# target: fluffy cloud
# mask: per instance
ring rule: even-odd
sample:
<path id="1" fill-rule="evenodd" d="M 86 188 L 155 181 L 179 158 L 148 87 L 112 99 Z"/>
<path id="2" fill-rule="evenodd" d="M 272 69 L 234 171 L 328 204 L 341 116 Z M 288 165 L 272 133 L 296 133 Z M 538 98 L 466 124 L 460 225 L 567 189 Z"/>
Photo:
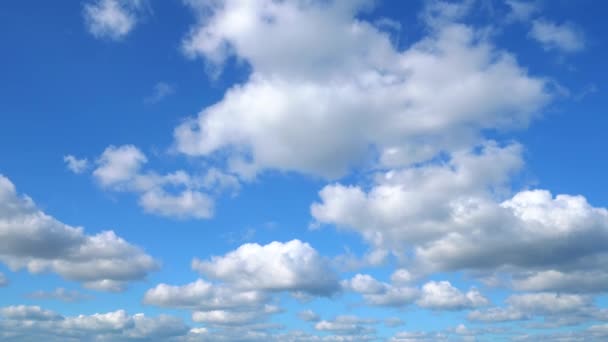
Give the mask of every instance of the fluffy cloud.
<path id="1" fill-rule="evenodd" d="M 34 338 L 47 341 L 76 341 L 90 338 L 95 335 L 95 341 L 130 341 L 153 340 L 174 340 L 175 337 L 186 337 L 190 329 L 179 319 L 163 315 L 153 318 L 146 317 L 143 313 L 130 316 L 123 310 L 101 314 L 70 316 L 65 317 L 57 313 L 42 309 L 36 306 L 13 306 L 0 309 L 0 314 L 3 318 L 0 322 L 0 338 L 4 340 L 30 340 Z"/>
<path id="2" fill-rule="evenodd" d="M 40 321 L 45 321 L 60 320 L 64 318 L 62 316 L 54 312 L 42 309 L 38 306 L 28 306 L 21 305 L 17 306 L 13 306 L 5 307 L 0 309 L 0 315 L 6 319 L 15 320 Z"/>
<path id="3" fill-rule="evenodd" d="M 195 311 L 192 315 L 193 321 L 210 325 L 229 326 L 234 325 L 241 326 L 255 322 L 260 321 L 265 319 L 267 315 L 276 313 L 281 311 L 278 307 L 270 305 L 267 305 L 255 311 L 239 311 L 221 310 L 199 311 Z"/>
<path id="4" fill-rule="evenodd" d="M 298 317 L 303 320 L 309 322 L 316 322 L 320 320 L 320 316 L 311 310 L 305 310 L 298 313 Z"/>
<path id="5" fill-rule="evenodd" d="M 247 83 L 232 87 L 220 102 L 204 109 L 199 115 L 176 128 L 175 141 L 178 150 L 188 155 L 205 156 L 227 150 L 230 168 L 246 178 L 263 169 L 290 170 L 328 177 L 342 176 L 350 167 L 372 159 L 389 166 L 428 160 L 441 150 L 450 150 L 467 145 L 479 135 L 480 130 L 525 125 L 550 97 L 545 90 L 545 81 L 528 76 L 511 55 L 498 50 L 469 27 L 451 22 L 438 29 L 432 29 L 430 35 L 401 52 L 391 44 L 388 34 L 356 16 L 372 6 L 371 1 L 334 2 L 254 1 L 225 0 L 213 2 L 188 1 L 202 17 L 184 42 L 183 48 L 190 57 L 203 57 L 209 63 L 220 65 L 227 57 L 234 56 L 251 64 L 252 72 Z M 265 37 L 267 44 L 256 44 L 257 37 Z"/>
<path id="6" fill-rule="evenodd" d="M 489 305 L 489 300 L 485 297 L 476 289 L 472 289 L 465 293 L 452 286 L 450 282 L 446 281 L 431 281 L 424 284 L 420 290 L 405 283 L 395 282 L 394 280 L 399 280 L 398 274 L 402 274 L 404 270 L 399 270 L 393 274 L 393 284 L 381 282 L 368 275 L 357 274 L 350 279 L 342 281 L 342 285 L 343 289 L 355 292 L 361 294 L 367 304 L 377 306 L 396 306 L 394 307 L 406 306 L 415 302 L 418 306 L 429 309 L 436 310 L 459 310 Z"/>
<path id="7" fill-rule="evenodd" d="M 143 0 L 96 0 L 85 3 L 83 12 L 86 25 L 89 32 L 97 38 L 101 38 L 113 40 L 119 40 L 124 38 L 135 26 L 138 20 L 138 16 L 143 6 Z"/>
<path id="8" fill-rule="evenodd" d="M 377 175 L 371 188 L 367 190 L 359 186 L 329 185 L 320 191 L 321 202 L 312 204 L 311 211 L 316 220 L 360 233 L 374 248 L 388 250 L 399 256 L 412 255 L 412 266 L 419 272 L 462 270 L 487 270 L 511 272 L 514 286 L 523 289 L 536 290 L 599 291 L 605 284 L 602 268 L 607 256 L 606 243 L 608 239 L 608 213 L 607 209 L 592 207 L 583 196 L 555 195 L 543 190 L 528 190 L 519 192 L 509 198 L 501 185 L 507 183 L 511 174 L 522 166 L 521 147 L 517 145 L 498 146 L 492 143 L 487 144 L 477 151 L 455 153 L 446 161 L 393 170 Z M 579 284 L 574 283 L 575 276 L 584 276 Z"/>
<path id="9" fill-rule="evenodd" d="M 420 294 L 418 289 L 400 284 L 389 284 L 379 281 L 368 275 L 356 274 L 352 279 L 342 281 L 342 286 L 345 290 L 349 290 L 361 294 L 367 304 L 377 306 L 392 306 L 397 307 L 402 306 L 406 306 L 414 302 L 418 298 Z"/>
<path id="10" fill-rule="evenodd" d="M 138 247 L 130 244 L 111 231 L 106 231 L 93 235 L 85 235 L 83 228 L 69 226 L 40 211 L 29 197 L 18 195 L 14 186 L 9 179 L 0 175 L 0 239 L 6 243 L 0 244 L 0 260 L 14 270 L 24 268 L 33 273 L 39 273 L 49 271 L 54 272 L 67 279 L 81 282 L 84 286 L 96 289 L 113 291 L 122 290 L 129 281 L 144 279 L 148 273 L 158 268 L 158 263 Z"/>
<path id="11" fill-rule="evenodd" d="M 79 174 L 83 172 L 88 168 L 89 164 L 87 159 L 79 159 L 75 157 L 72 155 L 66 155 L 63 159 L 66 164 L 67 168 L 74 173 Z"/>
<path id="12" fill-rule="evenodd" d="M 338 316 L 333 320 L 323 320 L 315 324 L 315 329 L 321 331 L 326 331 L 334 333 L 343 334 L 367 334 L 371 333 L 375 330 L 368 325 L 375 324 L 377 321 L 369 319 L 364 319 L 354 316 Z"/>
<path id="13" fill-rule="evenodd" d="M 230 175 L 213 168 L 204 175 L 195 177 L 182 170 L 162 175 L 152 171 L 141 171 L 142 167 L 148 161 L 143 152 L 133 145 L 108 146 L 97 160 L 97 167 L 93 172 L 93 176 L 101 186 L 109 190 L 133 192 L 139 194 L 139 204 L 146 212 L 162 216 L 183 219 L 205 219 L 213 216 L 214 200 L 208 195 L 200 191 L 201 188 L 209 189 L 214 187 L 217 193 L 228 189 L 238 189 L 238 182 Z"/>
<path id="14" fill-rule="evenodd" d="M 483 296 L 480 292 L 475 289 L 470 290 L 466 293 L 463 293 L 453 286 L 447 281 L 442 281 L 438 282 L 432 281 L 423 285 L 421 297 L 417 302 L 418 305 L 425 308 L 436 310 L 461 310 L 467 308 L 489 305 L 489 300 Z"/>
<path id="15" fill-rule="evenodd" d="M 500 308 L 496 307 L 481 311 L 477 310 L 470 312 L 467 317 L 469 321 L 492 322 L 501 322 L 518 321 L 527 319 L 528 317 L 525 313 L 513 308 Z"/>
<path id="16" fill-rule="evenodd" d="M 195 259 L 192 265 L 194 269 L 210 277 L 224 281 L 240 288 L 246 289 L 272 291 L 286 291 L 303 292 L 315 295 L 330 295 L 340 289 L 336 274 L 331 268 L 328 261 L 323 258 L 308 244 L 295 239 L 286 243 L 274 242 L 263 246 L 255 243 L 245 244 L 224 256 L 216 256 L 207 261 Z"/>
<path id="17" fill-rule="evenodd" d="M 509 179 L 509 175 L 520 168 L 523 164 L 520 145 L 509 145 L 501 148 L 494 143 L 487 143 L 478 151 L 463 151 L 456 153 L 446 162 L 426 164 L 421 166 L 389 171 L 377 175 L 374 180 L 374 186 L 367 192 L 361 187 L 336 184 L 326 186 L 319 193 L 322 202 L 311 205 L 311 213 L 318 222 L 334 224 L 341 228 L 354 230 L 360 233 L 376 248 L 397 247 L 428 241 L 443 236 L 455 228 L 451 221 L 452 217 L 473 196 L 485 196 L 488 188 L 498 186 Z"/>
<path id="18" fill-rule="evenodd" d="M 559 24 L 543 19 L 533 20 L 532 28 L 529 36 L 541 43 L 546 50 L 554 49 L 569 53 L 583 50 L 585 47 L 585 40 L 583 32 L 571 24 Z"/>
<path id="19" fill-rule="evenodd" d="M 480 311 L 476 310 L 469 313 L 468 318 L 471 321 L 477 321 L 489 323 L 515 321 L 527 320 L 539 317 L 543 318 L 542 323 L 531 321 L 529 327 L 546 328 L 553 328 L 557 327 L 577 325 L 583 322 L 598 321 L 604 321 L 608 319 L 608 310 L 594 306 L 592 297 L 586 295 L 572 294 L 564 294 L 549 292 L 541 292 L 539 293 L 533 293 L 517 294 L 509 296 L 505 301 L 507 305 L 506 307 L 495 307 Z"/>
<path id="20" fill-rule="evenodd" d="M 268 300 L 268 296 L 260 291 L 239 291 L 231 287 L 215 285 L 200 279 L 192 283 L 182 286 L 173 286 L 165 284 L 160 284 L 146 292 L 143 300 L 145 304 L 153 305 L 165 307 L 199 310 L 197 311 L 208 310 L 240 309 L 256 308 L 260 306 Z"/>
<path id="21" fill-rule="evenodd" d="M 146 156 L 136 147 L 132 145 L 124 145 L 119 147 L 113 146 L 108 146 L 97 160 L 98 167 L 93 172 L 93 176 L 97 179 L 102 186 L 107 187 L 119 188 L 126 187 L 128 182 L 132 182 L 137 175 L 142 165 L 147 162 Z"/>

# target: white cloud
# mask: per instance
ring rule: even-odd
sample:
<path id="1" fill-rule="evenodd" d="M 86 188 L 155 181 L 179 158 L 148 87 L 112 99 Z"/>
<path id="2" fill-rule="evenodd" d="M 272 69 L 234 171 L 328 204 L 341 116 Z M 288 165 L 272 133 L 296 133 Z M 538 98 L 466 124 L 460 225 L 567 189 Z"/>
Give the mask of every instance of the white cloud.
<path id="1" fill-rule="evenodd" d="M 8 286 L 10 282 L 8 278 L 1 272 L 0 273 L 0 287 L 4 287 Z"/>
<path id="2" fill-rule="evenodd" d="M 265 319 L 267 315 L 276 313 L 281 311 L 278 307 L 270 305 L 266 305 L 259 309 L 254 311 L 238 311 L 222 310 L 200 311 L 195 311 L 192 315 L 192 320 L 196 322 L 222 326 L 230 326 L 232 325 L 241 326 L 263 320 Z"/>
<path id="3" fill-rule="evenodd" d="M 326 331 L 334 333 L 347 334 L 368 334 L 375 331 L 368 325 L 375 324 L 377 321 L 369 319 L 364 319 L 354 316 L 348 316 L 344 315 L 342 316 L 338 316 L 333 320 L 323 320 L 315 324 L 315 329 L 321 331 Z"/>
<path id="4" fill-rule="evenodd" d="M 121 40 L 134 28 L 137 23 L 139 13 L 143 5 L 142 1 L 138 0 L 95 0 L 85 3 L 83 14 L 88 31 L 97 38 L 101 38 L 113 40 Z"/>
<path id="5" fill-rule="evenodd" d="M 600 292 L 608 288 L 608 272 L 602 269 L 582 270 L 577 270 L 565 272 L 550 269 L 534 272 L 525 272 L 511 281 L 514 289 L 522 291 L 563 291 L 586 292 Z"/>
<path id="6" fill-rule="evenodd" d="M 38 290 L 28 294 L 27 297 L 34 299 L 41 300 L 57 300 L 67 302 L 75 302 L 84 300 L 90 298 L 90 297 L 78 291 L 74 290 L 70 290 L 63 288 L 56 288 L 55 290 L 49 291 Z"/>
<path id="7" fill-rule="evenodd" d="M 153 93 L 149 96 L 144 99 L 144 102 L 148 104 L 153 104 L 157 103 L 161 101 L 167 97 L 175 93 L 175 87 L 168 83 L 164 82 L 159 82 L 155 84 Z"/>
<path id="8" fill-rule="evenodd" d="M 143 300 L 146 304 L 172 308 L 176 308 L 189 309 L 201 311 L 222 310 L 229 309 L 258 308 L 270 298 L 264 293 L 259 291 L 249 290 L 243 291 L 226 286 L 215 285 L 200 279 L 192 283 L 182 286 L 173 286 L 165 284 L 160 284 L 146 292 Z"/>
<path id="9" fill-rule="evenodd" d="M 355 15 L 372 5 L 369 1 L 331 2 L 321 5 L 317 2 L 275 1 L 248 2 L 228 0 L 213 2 L 189 1 L 201 13 L 201 19 L 185 40 L 183 47 L 189 56 L 205 58 L 206 62 L 221 64 L 231 54 L 249 63 L 253 70 L 248 81 L 227 91 L 222 101 L 204 109 L 199 116 L 175 128 L 175 143 L 178 150 L 188 155 L 209 156 L 216 153 L 226 156 L 231 169 L 246 178 L 264 169 L 288 170 L 329 177 L 341 176 L 352 166 L 374 159 L 384 165 L 401 165 L 431 159 L 438 151 L 459 148 L 475 140 L 482 129 L 503 128 L 525 125 L 549 99 L 544 80 L 528 76 L 512 55 L 497 49 L 468 27 L 450 22 L 404 51 L 398 51 L 391 43 L 388 35 Z M 257 45 L 258 37 L 264 37 L 268 44 Z"/>
<path id="10" fill-rule="evenodd" d="M 211 197 L 198 189 L 204 188 L 208 189 L 212 188 L 218 193 L 230 189 L 237 190 L 239 183 L 232 175 L 210 168 L 205 175 L 196 178 L 182 170 L 162 175 L 154 172 L 141 170 L 143 166 L 148 160 L 142 151 L 132 145 L 117 146 L 108 146 L 97 160 L 97 167 L 93 172 L 94 177 L 102 187 L 109 190 L 134 192 L 139 195 L 139 204 L 146 212 L 162 216 L 183 219 L 206 219 L 213 216 L 214 201 Z"/>
<path id="11" fill-rule="evenodd" d="M 309 322 L 317 322 L 320 320 L 320 316 L 312 310 L 308 309 L 309 310 L 304 310 L 298 313 L 298 317 L 303 320 Z"/>
<path id="12" fill-rule="evenodd" d="M 486 143 L 479 152 L 462 151 L 454 154 L 448 162 L 426 164 L 422 166 L 390 171 L 376 175 L 374 186 L 367 192 L 361 187 L 336 184 L 326 186 L 320 192 L 321 202 L 311 205 L 311 212 L 314 218 L 321 223 L 330 223 L 345 229 L 351 229 L 361 233 L 374 247 L 382 249 L 397 249 L 402 250 L 402 246 L 430 240 L 441 237 L 454 228 L 450 221 L 460 201 L 465 202 L 475 195 L 484 196 L 487 189 L 505 183 L 510 174 L 522 167 L 521 146 L 515 145 L 500 147 L 493 143 Z"/>
<path id="13" fill-rule="evenodd" d="M 303 292 L 316 295 L 329 295 L 338 291 L 339 287 L 336 273 L 329 267 L 329 262 L 321 257 L 309 244 L 297 240 L 293 240 L 285 243 L 273 242 L 263 246 L 255 243 L 245 244 L 224 256 L 214 256 L 208 261 L 195 259 L 192 264 L 193 269 L 212 278 L 218 279 L 244 289 L 275 291 L 286 291 Z"/>
<path id="14" fill-rule="evenodd" d="M 342 287 L 346 290 L 354 291 L 362 295 L 365 302 L 370 305 L 377 306 L 388 306 L 397 307 L 406 306 L 414 302 L 420 295 L 420 291 L 414 287 L 404 286 L 401 284 L 389 284 L 380 282 L 368 275 L 357 274 L 350 279 L 342 281 Z"/>
<path id="15" fill-rule="evenodd" d="M 102 186 L 106 187 L 119 188 L 124 187 L 127 182 L 133 181 L 143 164 L 147 162 L 146 156 L 136 147 L 132 145 L 124 145 L 119 147 L 113 146 L 107 147 L 97 161 L 98 166 L 93 172 L 93 176 L 97 179 Z"/>
<path id="16" fill-rule="evenodd" d="M 0 260 L 14 270 L 24 268 L 33 273 L 54 272 L 67 279 L 81 282 L 85 287 L 108 283 L 114 284 L 111 288 L 101 288 L 108 290 L 122 290 L 128 282 L 143 279 L 151 272 L 158 268 L 158 263 L 138 247 L 130 244 L 111 231 L 106 231 L 93 235 L 85 235 L 83 228 L 69 226 L 40 211 L 29 197 L 18 195 L 14 186 L 7 178 L 0 175 L 0 239 L 6 243 L 0 244 Z"/>
<path id="17" fill-rule="evenodd" d="M 469 290 L 467 293 L 463 293 L 459 290 L 451 285 L 449 281 L 440 281 L 438 282 L 432 281 L 423 285 L 420 298 L 416 303 L 422 307 L 435 310 L 459 310 L 488 305 L 489 301 L 487 298 L 480 294 L 478 290 L 474 289 Z"/>
<path id="18" fill-rule="evenodd" d="M 384 320 L 384 324 L 388 327 L 392 328 L 401 326 L 405 324 L 405 323 L 401 318 L 397 317 L 390 317 Z"/>
<path id="19" fill-rule="evenodd" d="M 580 51 L 586 47 L 584 35 L 580 29 L 569 23 L 559 24 L 543 19 L 538 19 L 533 21 L 530 36 L 542 44 L 545 49 L 549 50 L 554 49 L 569 53 Z"/>
<path id="20" fill-rule="evenodd" d="M 197 218 L 201 219 L 213 217 L 213 208 L 214 202 L 210 197 L 203 193 L 197 191 L 185 190 L 177 195 L 171 195 L 159 190 L 154 191 L 149 191 L 143 194 L 140 198 L 139 203 L 145 211 L 163 216 L 179 218 Z"/>
<path id="21" fill-rule="evenodd" d="M 77 158 L 72 155 L 66 155 L 63 159 L 66 164 L 67 168 L 74 173 L 78 174 L 82 173 L 88 168 L 89 164 L 87 159 L 86 158 L 82 159 Z"/>
<path id="22" fill-rule="evenodd" d="M 510 0 L 506 0 L 505 3 L 509 6 L 511 11 L 508 16 L 508 20 L 519 21 L 526 21 L 530 20 L 533 15 L 539 11 L 539 7 L 538 4 L 532 1 Z"/>
<path id="23" fill-rule="evenodd" d="M 129 315 L 123 310 L 99 314 L 71 316 L 63 316 L 57 313 L 42 309 L 36 306 L 13 306 L 0 309 L 0 314 L 4 319 L 0 320 L 0 339 L 17 340 L 36 340 L 55 341 L 78 340 L 88 339 L 94 336 L 97 341 L 130 341 L 153 340 L 170 340 L 175 337 L 185 337 L 190 330 L 180 319 L 163 315 L 151 318 L 141 314 Z"/>
<path id="24" fill-rule="evenodd" d="M 583 295 L 571 294 L 543 293 L 528 293 L 526 294 L 519 294 L 510 296 L 506 301 L 510 305 L 526 313 L 539 314 L 549 314 L 566 313 L 576 311 L 591 304 L 591 297 Z"/>
<path id="25" fill-rule="evenodd" d="M 39 321 L 45 321 L 60 320 L 64 318 L 62 316 L 52 311 L 44 310 L 38 306 L 32 306 L 19 305 L 15 306 L 11 306 L 5 307 L 0 309 L 0 315 L 6 319 L 16 320 Z"/>
<path id="26" fill-rule="evenodd" d="M 541 190 L 526 190 L 509 197 L 502 184 L 506 184 L 512 173 L 522 167 L 521 147 L 517 145 L 498 146 L 490 143 L 476 151 L 455 153 L 449 159 L 414 167 L 398 169 L 378 174 L 369 190 L 359 186 L 329 185 L 320 191 L 320 202 L 311 205 L 312 216 L 320 223 L 333 224 L 340 228 L 359 232 L 373 248 L 388 250 L 410 264 L 415 273 L 460 270 L 506 272 L 513 275 L 513 285 L 522 289 L 537 290 L 600 291 L 606 284 L 602 269 L 608 255 L 608 210 L 592 207 L 583 196 L 557 195 Z M 578 284 L 573 281 L 576 276 L 584 276 Z"/>
<path id="27" fill-rule="evenodd" d="M 513 308 L 501 308 L 497 307 L 481 311 L 479 310 L 472 311 L 468 314 L 467 319 L 471 321 L 488 322 L 496 323 L 497 322 L 502 322 L 517 321 L 524 320 L 529 318 L 525 313 L 517 309 Z"/>
<path id="28" fill-rule="evenodd" d="M 505 300 L 507 307 L 496 307 L 485 310 L 478 310 L 470 312 L 467 320 L 489 323 L 530 320 L 529 327 L 544 328 L 554 328 L 566 326 L 574 326 L 585 322 L 598 321 L 605 321 L 608 317 L 608 310 L 594 306 L 592 297 L 585 295 L 547 292 L 529 293 L 511 295 Z M 542 321 L 534 319 L 542 317 Z"/>

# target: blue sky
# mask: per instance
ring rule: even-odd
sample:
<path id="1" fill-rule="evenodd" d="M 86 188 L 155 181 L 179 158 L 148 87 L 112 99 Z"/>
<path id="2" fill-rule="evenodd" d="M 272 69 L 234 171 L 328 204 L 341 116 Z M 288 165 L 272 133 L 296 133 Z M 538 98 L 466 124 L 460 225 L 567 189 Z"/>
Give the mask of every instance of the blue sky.
<path id="1" fill-rule="evenodd" d="M 66 340 L 139 341 L 389 341 L 602 340 L 608 338 L 608 272 L 608 218 L 605 97 L 604 5 L 596 1 L 451 1 L 183 0 L 89 0 L 56 3 L 26 0 L 0 4 L 0 75 L 0 339 L 8 341 Z"/>

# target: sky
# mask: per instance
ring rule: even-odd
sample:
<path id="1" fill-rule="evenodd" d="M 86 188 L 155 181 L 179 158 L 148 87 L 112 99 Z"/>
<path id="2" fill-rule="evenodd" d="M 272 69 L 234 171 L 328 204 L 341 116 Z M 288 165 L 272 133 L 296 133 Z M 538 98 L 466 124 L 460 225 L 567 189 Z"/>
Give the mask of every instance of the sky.
<path id="1" fill-rule="evenodd" d="M 597 1 L 447 0 L 380 1 L 366 0 L 119 0 L 47 1 L 2 1 L 0 11 L 0 341 L 600 341 L 608 339 L 608 184 L 606 96 L 605 3 Z"/>

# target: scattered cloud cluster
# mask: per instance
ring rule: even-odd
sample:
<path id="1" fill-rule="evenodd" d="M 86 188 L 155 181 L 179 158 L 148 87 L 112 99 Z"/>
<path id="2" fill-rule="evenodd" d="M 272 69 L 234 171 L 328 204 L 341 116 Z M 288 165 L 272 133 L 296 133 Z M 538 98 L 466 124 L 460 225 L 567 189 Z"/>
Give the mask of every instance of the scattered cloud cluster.
<path id="1" fill-rule="evenodd" d="M 25 268 L 32 273 L 53 272 L 66 279 L 79 282 L 88 288 L 107 291 L 122 291 L 129 282 L 143 279 L 151 272 L 159 268 L 159 263 L 140 248 L 129 243 L 111 231 L 104 231 L 94 235 L 87 235 L 82 227 L 72 227 L 61 222 L 39 210 L 31 198 L 18 194 L 14 185 L 8 178 L 0 175 L 0 238 L 3 242 L 0 246 L 0 260 L 13 270 Z"/>
<path id="2" fill-rule="evenodd" d="M 331 296 L 340 290 L 338 275 L 331 267 L 329 261 L 323 258 L 309 245 L 298 240 L 293 240 L 285 243 L 273 242 L 266 245 L 246 244 L 223 256 L 217 256 L 207 260 L 193 259 L 192 268 L 216 283 L 201 279 L 189 284 L 178 286 L 160 284 L 146 292 L 143 303 L 157 306 L 192 310 L 192 320 L 215 326 L 238 325 L 243 326 L 262 322 L 270 315 L 280 312 L 280 308 L 273 303 L 273 294 L 281 292 L 301 293 L 310 296 Z M 313 312 L 304 312 L 305 320 L 315 320 Z"/>
<path id="3" fill-rule="evenodd" d="M 363 274 L 357 274 L 350 279 L 341 281 L 342 286 L 344 290 L 351 291 L 361 294 L 366 304 L 374 306 L 405 307 L 414 303 L 420 307 L 431 310 L 452 311 L 470 309 L 478 307 L 488 306 L 490 303 L 489 299 L 484 296 L 476 289 L 471 289 L 465 293 L 456 288 L 448 281 L 430 281 L 426 283 L 420 288 L 416 288 L 413 284 L 403 283 L 395 280 L 396 271 L 393 275 L 393 282 L 389 284 L 377 280 L 369 275 Z"/>
<path id="4" fill-rule="evenodd" d="M 71 316 L 63 316 L 55 312 L 43 309 L 37 306 L 8 306 L 0 309 L 0 339 L 10 341 L 29 340 L 36 339 L 48 341 L 79 341 L 93 337 L 98 341 L 131 341 L 156 340 L 177 341 L 175 337 L 183 337 L 188 335 L 189 329 L 182 320 L 172 317 L 163 315 L 156 317 L 148 317 L 143 314 L 128 315 L 124 310 L 98 314 Z"/>
<path id="5" fill-rule="evenodd" d="M 95 179 L 103 188 L 114 191 L 135 193 L 139 195 L 139 205 L 147 212 L 157 215 L 182 219 L 200 219 L 209 218 L 213 215 L 214 199 L 200 189 L 219 191 L 230 190 L 234 191 L 238 189 L 239 184 L 234 175 L 224 173 L 214 168 L 209 168 L 205 174 L 193 176 L 185 171 L 179 170 L 172 173 L 160 174 L 153 171 L 142 171 L 143 166 L 149 161 L 141 150 L 132 145 L 108 146 L 96 161 L 96 167 L 92 174 Z"/>
<path id="6" fill-rule="evenodd" d="M 499 139 L 504 132 L 524 128 L 538 117 L 556 95 L 551 89 L 552 80 L 529 73 L 515 55 L 496 46 L 486 31 L 464 23 L 475 1 L 452 2 L 428 1 L 419 15 L 425 34 L 404 48 L 394 42 L 402 24 L 391 19 L 366 20 L 364 16 L 374 9 L 374 1 L 186 0 L 185 4 L 197 18 L 180 45 L 187 58 L 204 60 L 211 77 L 217 77 L 232 58 L 246 65 L 251 74 L 241 83 L 232 85 L 220 100 L 180 123 L 173 131 L 173 150 L 182 156 L 198 158 L 215 166 L 200 171 L 157 172 L 151 169 L 148 156 L 135 145 L 109 146 L 95 159 L 63 156 L 67 169 L 76 174 L 89 172 L 98 185 L 106 191 L 134 194 L 144 212 L 179 219 L 210 219 L 214 212 L 214 197 L 226 191 L 237 192 L 241 185 L 268 171 L 293 172 L 326 180 L 310 210 L 314 228 L 333 228 L 358 234 L 369 249 L 364 258 L 348 255 L 330 259 L 302 240 L 247 243 L 223 255 L 192 259 L 191 269 L 200 277 L 186 284 L 159 283 L 144 292 L 143 305 L 187 311 L 194 326 L 173 316 L 128 315 L 125 310 L 68 317 L 37 306 L 16 305 L 0 308 L 0 339 L 81 340 L 92 336 L 101 341 L 165 340 L 170 341 L 378 341 L 378 325 L 393 332 L 405 324 L 400 317 L 365 318 L 349 314 L 324 315 L 305 308 L 295 315 L 308 329 L 288 331 L 270 318 L 285 313 L 284 297 L 301 301 L 334 300 L 348 294 L 362 299 L 359 305 L 396 310 L 412 307 L 433 312 L 460 312 L 474 326 L 459 325 L 439 331 L 398 331 L 389 341 L 473 340 L 483 334 L 502 335 L 521 340 L 608 338 L 608 310 L 595 305 L 594 295 L 608 291 L 608 209 L 591 205 L 585 197 L 529 188 L 514 189 L 513 180 L 525 167 L 524 145 Z M 88 235 L 83 228 L 68 225 L 43 212 L 29 197 L 19 194 L 10 179 L 0 175 L 0 261 L 13 271 L 24 269 L 33 274 L 49 272 L 93 290 L 124 291 L 131 282 L 143 280 L 161 266 L 156 259 L 110 230 Z M 570 54 L 586 49 L 585 33 L 571 22 L 558 23 L 540 15 L 538 3 L 507 0 L 508 23 L 528 25 L 528 36 L 546 49 Z M 140 22 L 147 6 L 145 0 L 90 0 L 83 5 L 86 28 L 94 37 L 116 41 L 124 39 Z M 464 290 L 430 275 L 447 274 L 457 272 L 510 290 L 502 306 L 497 306 L 474 285 Z M 595 322 L 573 334 L 517 335 L 500 323 L 521 322 L 525 328 L 557 328 Z M 79 291 L 59 289 L 27 293 L 29 299 L 74 302 L 91 298 Z M 389 280 L 382 281 L 357 270 L 389 262 L 396 267 Z M 155 104 L 174 93 L 174 85 L 159 81 L 145 103 Z M 352 170 L 363 170 L 366 177 L 348 177 Z M 0 272 L 0 287 L 10 285 L 6 276 Z M 338 272 L 337 264 L 358 272 Z"/>

